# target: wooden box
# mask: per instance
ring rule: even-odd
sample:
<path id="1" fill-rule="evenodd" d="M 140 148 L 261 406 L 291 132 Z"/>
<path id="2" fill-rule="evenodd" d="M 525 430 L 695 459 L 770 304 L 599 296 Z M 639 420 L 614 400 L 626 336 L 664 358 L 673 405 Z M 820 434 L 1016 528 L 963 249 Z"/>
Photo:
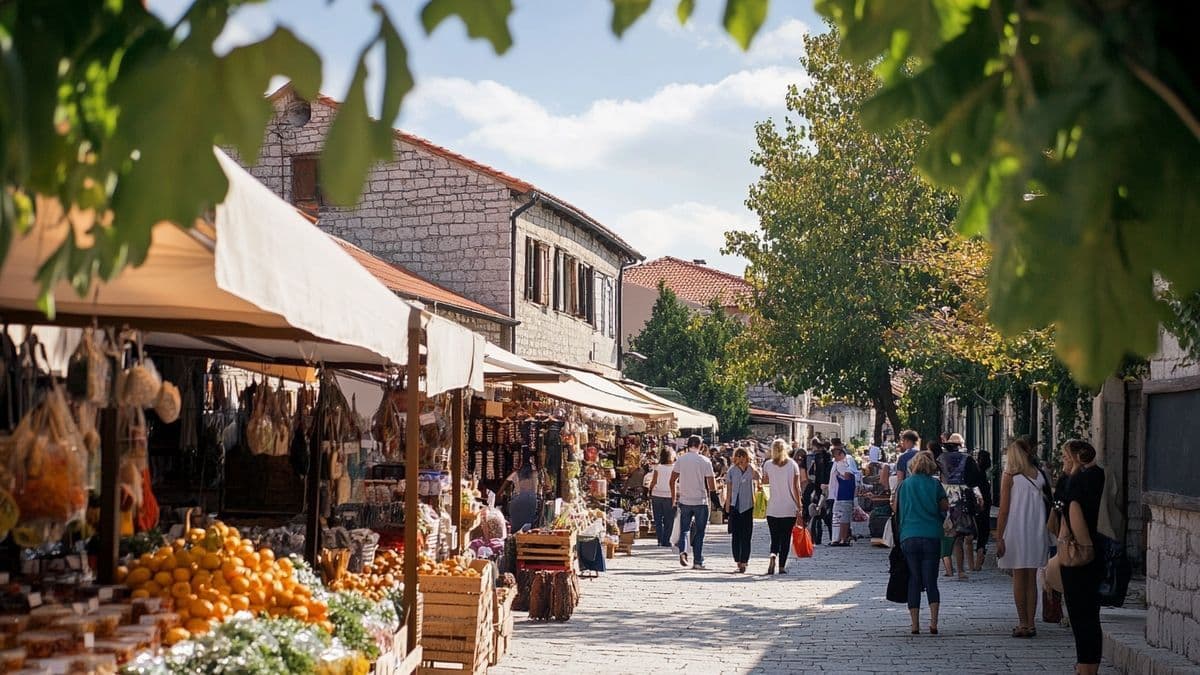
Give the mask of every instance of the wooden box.
<path id="1" fill-rule="evenodd" d="M 563 570 L 574 569 L 577 540 L 576 534 L 572 531 L 550 533 L 519 533 L 515 534 L 517 550 L 516 557 L 519 570 Z"/>
<path id="2" fill-rule="evenodd" d="M 619 535 L 619 542 L 617 546 L 617 551 L 630 555 L 633 553 L 633 548 L 636 537 L 636 533 L 623 533 Z"/>
<path id="3" fill-rule="evenodd" d="M 507 654 L 512 637 L 514 620 L 512 606 L 516 596 L 516 589 L 497 589 L 495 596 L 495 611 L 493 627 L 493 639 L 490 665 L 496 665 Z"/>
<path id="4" fill-rule="evenodd" d="M 481 573 L 479 577 L 452 577 L 420 575 L 419 584 L 423 597 L 423 613 L 421 626 L 422 666 L 418 669 L 418 673 L 485 673 L 492 654 L 492 640 L 494 629 L 494 566 L 489 561 L 475 561 L 470 565 Z"/>

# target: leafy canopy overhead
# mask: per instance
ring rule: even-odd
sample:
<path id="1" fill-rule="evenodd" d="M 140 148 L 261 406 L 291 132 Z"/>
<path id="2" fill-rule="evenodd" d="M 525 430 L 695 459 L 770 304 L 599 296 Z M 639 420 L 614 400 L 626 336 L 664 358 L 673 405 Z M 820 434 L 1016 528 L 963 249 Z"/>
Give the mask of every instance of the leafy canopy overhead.
<path id="1" fill-rule="evenodd" d="M 40 197 L 101 215 L 86 236 L 77 238 L 75 228 L 38 271 L 43 311 L 54 316 L 53 287 L 66 280 L 83 296 L 97 279 L 112 280 L 125 266 L 143 263 L 150 247 L 152 225 L 166 220 L 187 228 L 223 200 L 229 186 L 212 152 L 213 145 L 231 146 L 243 157 L 257 157 L 273 109 L 264 95 L 273 77 L 289 78 L 298 96 L 313 98 L 321 86 L 321 60 L 316 50 L 283 26 L 262 40 L 218 56 L 212 48 L 233 12 L 254 0 L 193 0 L 176 25 L 166 25 L 139 0 L 16 0 L 0 3 L 0 204 L 0 265 L 14 238 L 30 231 Z M 391 125 L 414 82 L 404 41 L 386 6 L 375 1 L 376 33 L 345 38 L 362 44 L 349 87 L 330 130 L 321 158 L 322 193 L 336 204 L 356 203 L 371 164 L 393 157 Z M 427 0 L 420 8 L 421 25 L 428 34 L 453 17 L 463 22 L 470 37 L 488 41 L 498 55 L 514 43 L 508 23 L 514 8 L 511 0 Z M 765 19 L 767 0 L 726 0 L 725 25 L 744 47 Z M 621 33 L 648 9 L 651 0 L 613 0 L 613 31 Z M 368 53 L 382 52 L 382 105 L 370 111 L 367 100 Z"/>

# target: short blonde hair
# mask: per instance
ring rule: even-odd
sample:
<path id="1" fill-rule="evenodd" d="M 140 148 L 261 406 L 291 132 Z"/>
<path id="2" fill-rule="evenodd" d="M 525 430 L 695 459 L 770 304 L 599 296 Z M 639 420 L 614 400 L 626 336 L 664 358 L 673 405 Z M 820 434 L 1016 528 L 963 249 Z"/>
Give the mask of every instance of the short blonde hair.
<path id="1" fill-rule="evenodd" d="M 772 442 L 770 454 L 772 460 L 776 465 L 780 466 L 784 465 L 789 458 L 788 453 L 788 443 L 781 438 L 777 438 Z"/>
<path id="2" fill-rule="evenodd" d="M 913 474 L 932 475 L 937 471 L 937 464 L 933 457 L 932 453 L 926 451 L 922 451 L 913 456 L 908 465 L 908 472 Z"/>

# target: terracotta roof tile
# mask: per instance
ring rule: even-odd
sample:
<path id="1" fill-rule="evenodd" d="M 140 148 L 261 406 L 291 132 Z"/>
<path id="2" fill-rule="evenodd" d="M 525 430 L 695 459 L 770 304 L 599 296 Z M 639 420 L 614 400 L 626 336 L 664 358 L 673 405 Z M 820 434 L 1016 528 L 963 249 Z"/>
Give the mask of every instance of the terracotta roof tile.
<path id="1" fill-rule="evenodd" d="M 455 293 L 420 276 L 400 266 L 388 262 L 374 256 L 351 243 L 335 236 L 328 235 L 388 288 L 402 297 L 421 301 L 427 304 L 440 304 L 455 310 L 460 310 L 505 324 L 513 324 L 512 319 L 506 315 Z"/>
<path id="2" fill-rule="evenodd" d="M 668 256 L 625 269 L 623 281 L 647 288 L 657 288 L 660 280 L 681 299 L 706 306 L 715 298 L 721 298 L 722 305 L 727 307 L 737 305 L 747 299 L 752 292 L 752 286 L 743 279 L 735 275 L 700 264 Z"/>

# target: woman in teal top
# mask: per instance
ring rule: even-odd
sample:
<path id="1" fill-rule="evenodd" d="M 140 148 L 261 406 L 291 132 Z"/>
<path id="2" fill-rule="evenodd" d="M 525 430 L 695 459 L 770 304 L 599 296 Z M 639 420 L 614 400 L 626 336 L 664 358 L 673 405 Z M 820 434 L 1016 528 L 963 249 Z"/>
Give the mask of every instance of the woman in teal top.
<path id="1" fill-rule="evenodd" d="M 937 587 L 940 547 L 944 520 L 949 508 L 947 496 L 941 482 L 932 477 L 938 467 L 930 452 L 920 452 L 911 459 L 908 466 L 909 477 L 900 485 L 898 494 L 899 510 L 900 545 L 909 567 L 908 600 L 912 634 L 919 634 L 919 614 L 921 589 L 926 588 L 931 617 L 928 631 L 932 634 L 937 634 L 938 613 L 940 605 L 940 595 Z"/>

